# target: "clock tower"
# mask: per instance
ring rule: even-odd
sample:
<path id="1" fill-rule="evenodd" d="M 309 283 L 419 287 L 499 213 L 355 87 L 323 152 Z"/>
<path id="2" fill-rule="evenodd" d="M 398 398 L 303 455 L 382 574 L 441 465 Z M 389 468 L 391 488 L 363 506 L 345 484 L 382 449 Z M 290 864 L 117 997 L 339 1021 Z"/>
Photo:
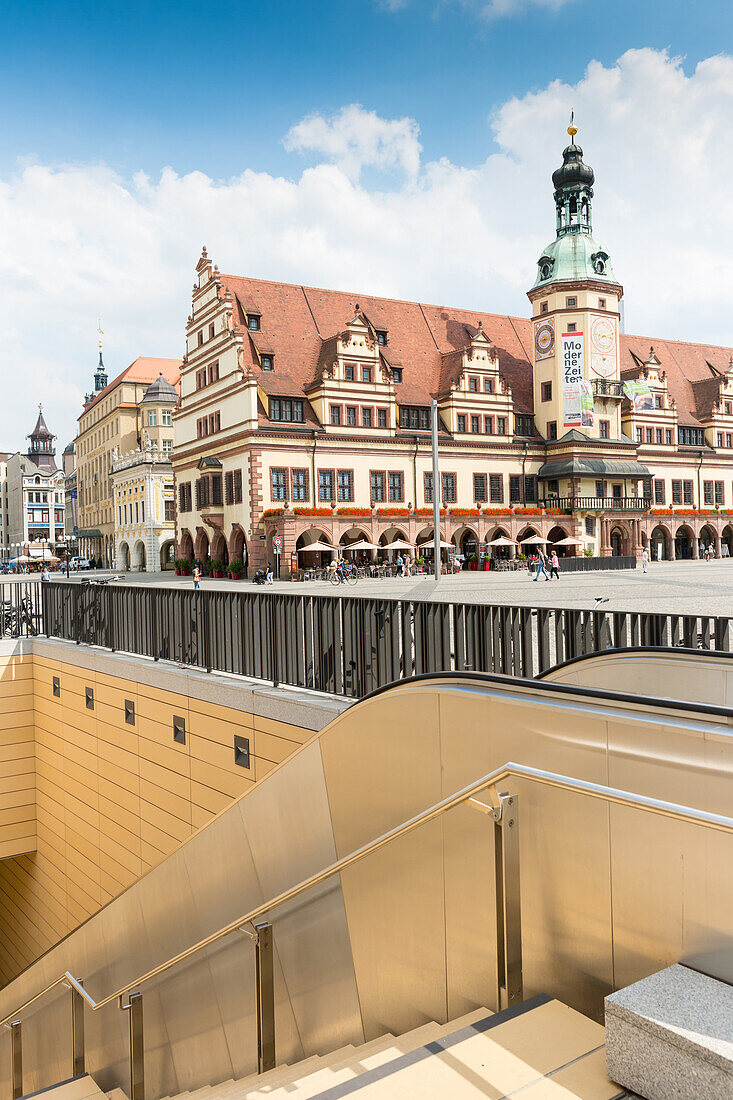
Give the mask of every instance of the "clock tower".
<path id="1" fill-rule="evenodd" d="M 556 237 L 538 259 L 536 280 L 528 295 L 532 305 L 534 372 L 534 407 L 536 428 L 546 440 L 559 439 L 574 428 L 589 438 L 617 440 L 622 439 L 620 413 L 622 389 L 619 372 L 619 303 L 624 290 L 615 278 L 608 253 L 592 234 L 593 169 L 583 162 L 583 149 L 574 142 L 577 129 L 571 122 L 569 129 L 570 143 L 563 152 L 563 163 L 552 175 L 556 213 Z"/>

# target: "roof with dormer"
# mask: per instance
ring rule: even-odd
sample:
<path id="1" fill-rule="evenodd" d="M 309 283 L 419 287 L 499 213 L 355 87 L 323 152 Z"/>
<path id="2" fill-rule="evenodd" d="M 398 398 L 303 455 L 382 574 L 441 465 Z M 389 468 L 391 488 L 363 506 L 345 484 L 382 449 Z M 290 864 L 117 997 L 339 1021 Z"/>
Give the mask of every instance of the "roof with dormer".
<path id="1" fill-rule="evenodd" d="M 717 398 L 721 377 L 728 373 L 733 352 L 729 347 L 629 335 L 622 335 L 621 377 L 626 378 L 638 377 L 649 359 L 652 348 L 658 364 L 655 369 L 665 374 L 669 394 L 675 402 L 679 425 L 698 426 L 711 415 L 713 402 L 710 395 L 714 392 Z"/>
<path id="2" fill-rule="evenodd" d="M 252 339 L 243 339 L 244 364 L 266 394 L 308 398 L 308 392 L 321 381 L 324 369 L 335 359 L 337 338 L 359 313 L 371 326 L 387 333 L 387 345 L 379 350 L 383 365 L 403 368 L 403 382 L 394 384 L 398 404 L 427 405 L 459 376 L 464 350 L 468 350 L 480 324 L 499 363 L 499 374 L 511 389 L 516 412 L 533 414 L 533 349 L 532 320 L 526 318 L 327 289 L 221 274 L 222 295 L 231 292 L 233 328 L 249 338 L 243 302 L 260 317 L 260 332 L 251 334 L 258 345 L 272 348 L 274 371 L 263 371 Z M 727 372 L 733 348 L 621 334 L 621 373 L 628 378 L 638 376 L 653 346 L 676 406 L 680 424 L 698 424 L 709 407 L 709 390 L 692 384 Z"/>

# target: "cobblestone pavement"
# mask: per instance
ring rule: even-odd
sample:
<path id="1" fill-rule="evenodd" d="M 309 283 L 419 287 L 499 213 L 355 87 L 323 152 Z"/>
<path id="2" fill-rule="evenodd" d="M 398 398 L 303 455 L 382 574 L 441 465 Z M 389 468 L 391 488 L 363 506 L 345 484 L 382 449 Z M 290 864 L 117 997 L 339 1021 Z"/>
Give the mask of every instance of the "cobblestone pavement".
<path id="1" fill-rule="evenodd" d="M 664 562 L 651 564 L 645 575 L 639 567 L 635 570 L 561 574 L 560 581 L 534 583 L 526 571 L 516 573 L 466 572 L 436 581 L 431 577 L 422 575 L 406 579 L 360 580 L 357 585 L 337 588 L 326 582 L 298 583 L 283 581 L 267 587 L 266 591 L 394 598 L 580 608 L 592 607 L 596 596 L 610 597 L 603 610 L 668 612 L 733 616 L 733 560 Z M 123 583 L 192 588 L 192 579 L 165 574 L 127 574 Z M 261 590 L 248 581 L 207 580 L 202 581 L 203 590 Z"/>

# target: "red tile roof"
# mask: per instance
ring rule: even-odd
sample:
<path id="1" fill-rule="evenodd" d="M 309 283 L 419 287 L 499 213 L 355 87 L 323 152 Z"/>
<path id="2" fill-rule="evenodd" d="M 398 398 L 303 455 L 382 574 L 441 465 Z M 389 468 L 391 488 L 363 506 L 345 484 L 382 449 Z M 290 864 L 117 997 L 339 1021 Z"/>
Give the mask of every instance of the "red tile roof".
<path id="1" fill-rule="evenodd" d="M 223 291 L 230 290 L 235 299 L 234 327 L 246 330 L 245 312 L 259 312 L 262 332 L 251 335 L 260 348 L 272 349 L 275 357 L 275 373 L 262 372 L 251 340 L 245 342 L 245 357 L 266 393 L 303 393 L 321 378 L 322 370 L 335 355 L 335 338 L 354 317 L 358 308 L 375 328 L 388 331 L 388 343 L 382 354 L 387 363 L 404 367 L 403 383 L 395 385 L 399 402 L 424 406 L 456 377 L 461 349 L 468 345 L 480 322 L 499 358 L 500 372 L 511 388 L 517 413 L 533 413 L 532 320 L 409 301 L 378 298 L 371 295 L 272 282 L 222 274 Z M 621 338 L 621 372 L 626 378 L 638 373 L 652 344 L 676 405 L 681 424 L 695 424 L 710 411 L 710 386 L 693 385 L 727 371 L 733 352 L 731 348 L 623 334 Z M 284 379 L 280 390 L 275 375 Z"/>
<path id="2" fill-rule="evenodd" d="M 89 403 L 85 405 L 82 415 L 86 413 L 123 381 L 132 382 L 148 383 L 153 382 L 161 372 L 166 380 L 176 387 L 180 387 L 181 360 L 166 359 L 141 356 L 134 361 L 111 381 L 103 390 L 93 396 Z"/>

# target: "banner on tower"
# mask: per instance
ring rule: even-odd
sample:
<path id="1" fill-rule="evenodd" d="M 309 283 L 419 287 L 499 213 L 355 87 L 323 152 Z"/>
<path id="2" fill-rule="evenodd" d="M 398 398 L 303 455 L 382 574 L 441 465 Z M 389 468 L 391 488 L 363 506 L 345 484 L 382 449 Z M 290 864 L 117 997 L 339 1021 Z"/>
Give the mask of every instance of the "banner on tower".
<path id="1" fill-rule="evenodd" d="M 581 384 L 584 380 L 584 338 L 583 333 L 562 333 L 561 341 L 561 351 L 563 383 L 564 427 L 578 427 L 583 426 L 581 394 Z M 592 422 L 592 399 L 591 401 L 591 424 Z"/>

